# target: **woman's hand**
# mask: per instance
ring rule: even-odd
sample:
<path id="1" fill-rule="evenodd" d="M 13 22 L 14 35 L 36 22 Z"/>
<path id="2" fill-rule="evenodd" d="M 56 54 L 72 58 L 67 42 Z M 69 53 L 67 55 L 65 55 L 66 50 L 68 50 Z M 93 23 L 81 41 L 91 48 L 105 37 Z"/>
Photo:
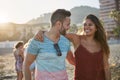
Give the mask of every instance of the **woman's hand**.
<path id="1" fill-rule="evenodd" d="M 37 33 L 36 35 L 35 33 L 34 39 L 39 41 L 42 42 L 44 41 L 44 39 L 43 35 L 45 31 L 43 31 L 39 30 Z"/>

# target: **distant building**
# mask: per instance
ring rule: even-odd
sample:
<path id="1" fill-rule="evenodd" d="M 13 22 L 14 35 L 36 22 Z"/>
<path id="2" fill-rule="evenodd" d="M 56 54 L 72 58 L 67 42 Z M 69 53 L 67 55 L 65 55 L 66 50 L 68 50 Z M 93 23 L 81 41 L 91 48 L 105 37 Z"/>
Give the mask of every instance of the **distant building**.
<path id="1" fill-rule="evenodd" d="M 109 38 L 114 36 L 113 31 L 113 30 L 117 25 L 117 24 L 113 19 L 109 17 L 110 12 L 113 10 L 118 10 L 119 12 L 120 8 L 120 0 L 99 0 L 100 4 L 100 17 L 104 24 L 104 27 L 107 33 Z"/>

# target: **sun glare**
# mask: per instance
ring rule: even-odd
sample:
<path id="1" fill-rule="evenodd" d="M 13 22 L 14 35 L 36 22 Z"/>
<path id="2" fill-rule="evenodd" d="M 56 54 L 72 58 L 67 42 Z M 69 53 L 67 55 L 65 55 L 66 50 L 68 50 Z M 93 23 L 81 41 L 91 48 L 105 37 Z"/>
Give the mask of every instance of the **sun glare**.
<path id="1" fill-rule="evenodd" d="M 0 23 L 5 23 L 9 22 L 9 21 L 8 17 L 4 15 L 0 15 Z"/>

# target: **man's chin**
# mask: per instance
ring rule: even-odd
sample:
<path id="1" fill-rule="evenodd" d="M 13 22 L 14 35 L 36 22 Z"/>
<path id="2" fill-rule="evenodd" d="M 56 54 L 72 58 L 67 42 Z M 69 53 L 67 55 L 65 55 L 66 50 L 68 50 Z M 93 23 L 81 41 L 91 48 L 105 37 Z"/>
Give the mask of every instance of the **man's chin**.
<path id="1" fill-rule="evenodd" d="M 66 35 L 66 32 L 60 32 L 61 35 Z"/>

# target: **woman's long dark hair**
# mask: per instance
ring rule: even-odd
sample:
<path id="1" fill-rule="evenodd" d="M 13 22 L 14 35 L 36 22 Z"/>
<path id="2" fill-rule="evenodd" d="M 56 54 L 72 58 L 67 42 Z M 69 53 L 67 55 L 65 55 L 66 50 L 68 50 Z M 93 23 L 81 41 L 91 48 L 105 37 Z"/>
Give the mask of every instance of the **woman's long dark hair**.
<path id="1" fill-rule="evenodd" d="M 87 15 L 85 19 L 89 19 L 95 24 L 97 31 L 95 33 L 95 37 L 94 35 L 95 40 L 97 40 L 100 44 L 102 49 L 108 57 L 110 53 L 109 46 L 108 45 L 106 36 L 105 31 L 103 27 L 103 26 L 100 21 L 95 15 L 89 14 L 88 17 Z"/>

